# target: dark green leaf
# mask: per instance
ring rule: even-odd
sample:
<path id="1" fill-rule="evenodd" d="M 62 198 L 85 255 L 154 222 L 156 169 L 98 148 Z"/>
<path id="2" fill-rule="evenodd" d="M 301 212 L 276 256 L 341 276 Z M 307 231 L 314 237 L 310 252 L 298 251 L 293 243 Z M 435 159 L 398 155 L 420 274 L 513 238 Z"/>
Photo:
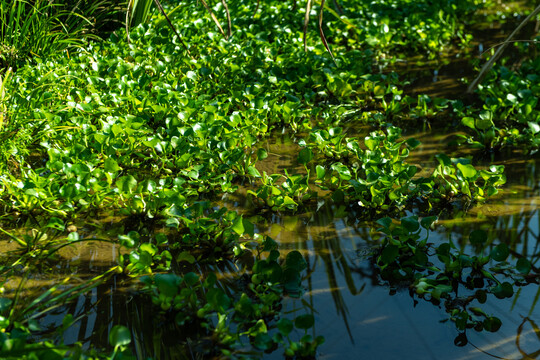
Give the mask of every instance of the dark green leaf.
<path id="1" fill-rule="evenodd" d="M 509 251 L 508 247 L 505 243 L 501 243 L 494 248 L 493 249 L 491 253 L 491 256 L 494 260 L 499 261 L 504 261 L 509 255 Z"/>
<path id="2" fill-rule="evenodd" d="M 525 258 L 519 258 L 516 265 L 516 269 L 521 273 L 525 275 L 529 273 L 530 272 L 532 267 L 530 261 Z"/>
<path id="3" fill-rule="evenodd" d="M 131 334 L 128 328 L 124 326 L 120 325 L 114 325 L 109 335 L 109 341 L 110 345 L 116 348 L 116 347 L 125 346 L 131 343 Z"/>
<path id="4" fill-rule="evenodd" d="M 313 158 L 313 153 L 309 148 L 305 147 L 301 149 L 298 156 L 298 162 L 305 165 L 310 162 Z"/>
<path id="5" fill-rule="evenodd" d="M 401 224 L 402 226 L 407 232 L 412 233 L 417 231 L 420 227 L 417 216 L 410 216 L 401 219 Z"/>
<path id="6" fill-rule="evenodd" d="M 381 254 L 380 259 L 383 264 L 389 264 L 393 262 L 397 257 L 399 253 L 399 249 L 397 246 L 393 245 L 387 245 L 383 250 Z"/>
<path id="7" fill-rule="evenodd" d="M 306 330 L 310 328 L 314 325 L 314 316 L 311 314 L 304 314 L 306 315 L 301 315 L 295 318 L 295 327 L 299 329 L 304 329 Z"/>
<path id="8" fill-rule="evenodd" d="M 293 329 L 293 322 L 290 320 L 286 318 L 281 318 L 277 323 L 277 327 L 280 333 L 284 336 L 288 336 L 291 332 Z"/>
<path id="9" fill-rule="evenodd" d="M 156 274 L 154 280 L 159 292 L 165 296 L 170 298 L 175 297 L 179 290 L 179 286 L 181 282 L 181 278 L 174 274 Z"/>
<path id="10" fill-rule="evenodd" d="M 469 238 L 469 240 L 472 245 L 477 246 L 481 246 L 485 244 L 487 240 L 487 234 L 485 231 L 481 230 L 474 230 L 470 233 Z"/>
<path id="11" fill-rule="evenodd" d="M 243 219 L 241 215 L 236 217 L 232 225 L 232 230 L 238 234 L 238 235 L 242 235 L 244 232 L 245 231 L 243 223 Z"/>

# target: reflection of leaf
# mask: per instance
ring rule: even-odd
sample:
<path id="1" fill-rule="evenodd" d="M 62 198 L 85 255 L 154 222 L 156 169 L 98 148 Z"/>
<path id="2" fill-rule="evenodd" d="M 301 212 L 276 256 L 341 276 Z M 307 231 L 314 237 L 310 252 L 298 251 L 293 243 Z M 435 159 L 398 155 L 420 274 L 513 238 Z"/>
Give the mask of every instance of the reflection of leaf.
<path id="1" fill-rule="evenodd" d="M 529 317 L 533 312 L 534 308 L 535 308 L 537 303 L 540 298 L 540 287 L 539 287 L 536 294 L 534 298 L 534 300 L 528 315 Z"/>
<path id="2" fill-rule="evenodd" d="M 469 240 L 472 245 L 477 246 L 482 246 L 487 240 L 487 234 L 485 231 L 481 230 L 473 230 L 469 235 Z"/>
<path id="3" fill-rule="evenodd" d="M 287 268 L 291 268 L 296 270 L 299 272 L 303 270 L 307 267 L 307 264 L 304 258 L 301 254 L 301 253 L 295 250 L 288 253 L 286 257 L 286 263 L 285 263 Z"/>

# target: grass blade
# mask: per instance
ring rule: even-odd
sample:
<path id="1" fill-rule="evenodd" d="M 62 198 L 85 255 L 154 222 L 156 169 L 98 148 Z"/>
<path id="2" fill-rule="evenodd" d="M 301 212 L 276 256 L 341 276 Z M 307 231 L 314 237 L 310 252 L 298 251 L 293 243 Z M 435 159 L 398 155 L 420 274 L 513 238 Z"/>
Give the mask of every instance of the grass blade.
<path id="1" fill-rule="evenodd" d="M 535 10 L 528 15 L 514 30 L 497 50 L 487 63 L 485 63 L 477 77 L 473 81 L 467 88 L 466 93 L 469 94 L 473 92 L 483 79 L 488 72 L 503 53 L 506 48 L 512 41 L 514 37 L 523 27 L 526 23 L 537 15 L 540 11 L 540 5 L 535 8 Z"/>
<path id="2" fill-rule="evenodd" d="M 343 13 L 343 11 L 337 0 L 333 0 L 333 3 L 336 10 L 339 15 L 342 15 Z"/>
<path id="3" fill-rule="evenodd" d="M 186 50 L 189 56 L 191 56 L 191 54 L 188 47 L 187 46 L 184 42 L 180 34 L 179 34 L 169 18 L 163 8 L 159 0 L 154 0 L 156 5 L 162 14 L 165 18 L 169 25 L 169 26 L 177 36 L 179 40 L 183 46 Z"/>
<path id="4" fill-rule="evenodd" d="M 221 2 L 224 7 L 226 13 L 228 24 L 228 34 L 227 38 L 229 38 L 232 34 L 232 25 L 230 13 L 229 9 L 225 0 L 221 0 Z"/>
<path id="5" fill-rule="evenodd" d="M 226 36 L 226 35 L 217 18 L 214 14 L 210 7 L 208 5 L 205 0 L 201 0 L 201 1 L 203 5 L 209 13 L 212 19 L 217 26 L 219 30 L 222 34 L 225 38 Z"/>
<path id="6" fill-rule="evenodd" d="M 306 5 L 306 9 L 304 23 L 303 31 L 303 35 L 304 51 L 307 51 L 307 30 L 311 8 L 311 0 L 308 0 Z"/>
<path id="7" fill-rule="evenodd" d="M 335 64 L 337 62 L 336 61 L 328 44 L 322 28 L 323 20 L 323 16 L 325 1 L 327 0 L 321 0 L 321 6 L 319 16 L 319 21 L 318 23 L 320 35 L 322 41 L 326 49 L 329 53 Z"/>
<path id="8" fill-rule="evenodd" d="M 253 18 L 255 17 L 258 11 L 260 4 L 260 0 L 257 0 L 257 2 L 255 10 L 252 17 Z"/>

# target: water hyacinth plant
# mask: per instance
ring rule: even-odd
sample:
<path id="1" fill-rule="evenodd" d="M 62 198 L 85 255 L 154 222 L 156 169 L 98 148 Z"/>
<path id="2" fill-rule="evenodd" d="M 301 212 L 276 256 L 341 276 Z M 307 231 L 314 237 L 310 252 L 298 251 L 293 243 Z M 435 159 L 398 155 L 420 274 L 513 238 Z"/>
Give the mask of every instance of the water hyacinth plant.
<path id="1" fill-rule="evenodd" d="M 73 9 L 57 2 L 3 2 L 4 36 L 18 50 L 5 56 L 0 89 L 0 244 L 9 246 L 0 259 L 5 293 L 0 294 L 0 357 L 57 357 L 103 359 L 186 357 L 195 352 L 214 358 L 254 358 L 273 352 L 288 359 L 313 359 L 323 351 L 328 334 L 318 300 L 329 295 L 352 338 L 345 301 L 358 301 L 367 287 L 405 288 L 415 300 L 445 305 L 447 317 L 461 335 L 471 328 L 493 332 L 504 326 L 501 320 L 484 307 L 484 303 L 510 298 L 537 279 L 536 251 L 519 256 L 499 238 L 465 228 L 472 249 L 434 240 L 435 214 L 460 222 L 459 216 L 500 201 L 511 164 L 485 160 L 505 136 L 516 131 L 503 126 L 520 123 L 519 134 L 535 135 L 536 60 L 530 56 L 515 73 L 498 66 L 471 102 L 410 93 L 415 74 L 398 68 L 412 53 L 422 53 L 420 61 L 438 62 L 447 53 L 466 48 L 472 37 L 469 25 L 478 20 L 476 10 L 494 5 L 494 1 L 340 1 L 167 2 L 134 0 L 117 4 L 111 15 L 100 13 L 107 3 L 77 3 Z M 459 131 L 453 149 L 442 143 L 422 144 L 415 135 L 418 130 Z M 105 246 L 109 257 L 98 265 L 64 253 L 85 247 L 95 250 L 95 242 Z M 25 283 L 54 274 L 62 278 L 49 289 L 26 297 L 21 294 Z M 354 263 L 369 266 L 371 284 L 356 285 Z M 127 9 L 125 28 L 98 26 L 99 18 L 112 19 Z M 91 337 L 72 341 L 64 334 L 78 327 Z M 66 317 L 44 329 L 32 320 L 48 319 Z M 340 235 L 354 232 L 348 248 Z M 51 14 L 38 24 L 38 14 Z M 353 296 L 340 297 L 340 291 L 349 291 Z M 24 278 L 13 288 L 13 279 Z"/>

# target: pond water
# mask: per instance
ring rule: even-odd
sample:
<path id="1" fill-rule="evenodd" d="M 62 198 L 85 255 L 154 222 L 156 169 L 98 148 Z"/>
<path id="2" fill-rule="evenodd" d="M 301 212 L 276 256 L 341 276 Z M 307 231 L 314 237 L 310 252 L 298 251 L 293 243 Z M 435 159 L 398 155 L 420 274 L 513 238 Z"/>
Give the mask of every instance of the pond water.
<path id="1" fill-rule="evenodd" d="M 504 324 L 497 333 L 467 331 L 468 344 L 463 347 L 454 346 L 454 338 L 459 334 L 452 322 L 440 323 L 448 317 L 444 309 L 429 302 L 411 298 L 408 289 L 392 289 L 382 284 L 373 271 L 369 258 L 370 250 L 378 240 L 377 234 L 370 231 L 370 224 L 359 222 L 352 216 L 335 216 L 339 210 L 323 208 L 316 212 L 299 217 L 280 218 L 269 230 L 282 247 L 303 251 L 309 259 L 310 274 L 307 282 L 308 290 L 303 298 L 298 300 L 290 299 L 285 303 L 285 312 L 306 311 L 305 301 L 316 315 L 315 335 L 324 335 L 326 342 L 321 348 L 321 359 L 379 358 L 383 359 L 398 358 L 417 359 L 485 359 L 490 358 L 521 359 L 538 358 L 540 354 L 540 338 L 538 328 L 540 321 L 540 309 L 536 307 L 540 292 L 538 283 L 521 288 L 512 299 L 492 299 L 486 303 L 486 312 L 500 318 Z M 498 161 L 506 166 L 509 181 L 498 198 L 462 213 L 443 214 L 430 238 L 432 242 L 444 242 L 450 237 L 456 243 L 465 245 L 469 233 L 476 228 L 486 230 L 495 245 L 504 241 L 517 254 L 521 254 L 537 264 L 540 257 L 540 220 L 539 216 L 540 188 L 538 158 L 526 160 L 516 157 Z M 416 137 L 425 143 L 416 154 L 422 165 L 428 167 L 436 149 L 446 142 L 443 136 L 427 133 Z"/>

